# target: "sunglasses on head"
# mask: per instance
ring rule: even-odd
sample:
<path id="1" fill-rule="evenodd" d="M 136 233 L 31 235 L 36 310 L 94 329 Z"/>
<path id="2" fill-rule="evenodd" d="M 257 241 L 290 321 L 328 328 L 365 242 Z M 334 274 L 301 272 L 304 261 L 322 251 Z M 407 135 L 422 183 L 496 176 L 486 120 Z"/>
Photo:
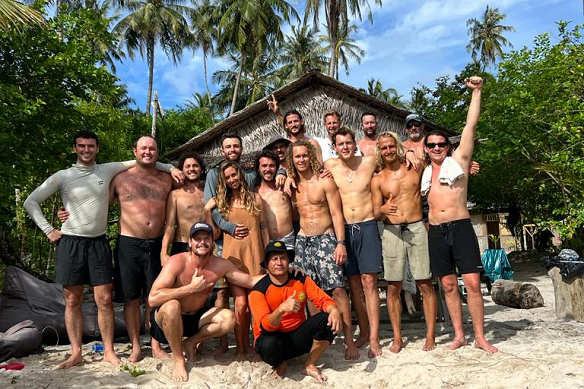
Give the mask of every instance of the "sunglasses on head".
<path id="1" fill-rule="evenodd" d="M 411 128 L 415 126 L 416 127 L 420 127 L 421 123 L 417 121 L 411 121 L 406 124 L 406 128 Z"/>
<path id="2" fill-rule="evenodd" d="M 441 142 L 439 143 L 428 143 L 427 142 L 426 147 L 430 149 L 434 149 L 437 145 L 440 148 L 444 148 L 449 144 L 446 142 Z"/>

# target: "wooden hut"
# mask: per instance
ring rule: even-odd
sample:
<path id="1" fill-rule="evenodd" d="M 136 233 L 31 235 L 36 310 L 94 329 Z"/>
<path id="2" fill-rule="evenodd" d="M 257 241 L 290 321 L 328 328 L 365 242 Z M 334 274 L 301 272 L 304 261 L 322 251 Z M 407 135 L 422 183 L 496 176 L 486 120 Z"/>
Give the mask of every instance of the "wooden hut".
<path id="1" fill-rule="evenodd" d="M 343 125 L 355 131 L 358 139 L 363 136 L 361 129 L 361 116 L 363 112 L 373 112 L 377 117 L 378 131 L 390 130 L 405 135 L 405 118 L 410 112 L 404 109 L 396 107 L 325 75 L 314 69 L 283 87 L 273 92 L 283 113 L 289 110 L 296 109 L 301 113 L 305 122 L 307 136 L 327 137 L 323 115 L 325 111 L 332 109 L 338 111 L 342 116 Z M 267 96 L 213 126 L 206 131 L 194 137 L 183 145 L 168 153 L 166 157 L 175 162 L 184 151 L 193 150 L 203 156 L 208 163 L 213 163 L 220 159 L 220 141 L 221 135 L 228 132 L 242 136 L 244 154 L 254 154 L 261 149 L 272 135 L 279 134 L 285 136 L 285 131 L 273 113 L 268 109 L 267 102 L 269 96 Z M 426 121 L 426 129 L 441 129 L 452 136 L 451 140 L 456 142 L 460 134 Z"/>

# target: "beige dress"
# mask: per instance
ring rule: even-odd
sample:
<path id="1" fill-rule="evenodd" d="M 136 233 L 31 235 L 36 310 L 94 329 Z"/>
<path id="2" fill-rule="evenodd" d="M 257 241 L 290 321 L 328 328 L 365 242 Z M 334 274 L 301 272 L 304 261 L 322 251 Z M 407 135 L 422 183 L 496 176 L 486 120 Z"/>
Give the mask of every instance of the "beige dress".
<path id="1" fill-rule="evenodd" d="M 237 239 L 228 234 L 224 233 L 223 252 L 223 257 L 232 260 L 228 257 L 234 257 L 236 262 L 239 262 L 234 264 L 253 276 L 264 274 L 264 269 L 259 265 L 263 261 L 264 253 L 264 249 L 260 229 L 260 215 L 255 216 L 251 215 L 246 209 L 232 206 L 227 220 L 232 223 L 240 223 L 246 226 L 249 230 L 249 234 L 243 239 Z"/>

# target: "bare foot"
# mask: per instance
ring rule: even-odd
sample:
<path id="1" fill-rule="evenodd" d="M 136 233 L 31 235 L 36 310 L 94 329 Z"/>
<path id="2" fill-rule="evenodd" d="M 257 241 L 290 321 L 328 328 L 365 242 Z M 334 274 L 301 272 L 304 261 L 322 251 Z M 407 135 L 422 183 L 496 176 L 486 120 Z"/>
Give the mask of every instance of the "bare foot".
<path id="1" fill-rule="evenodd" d="M 72 367 L 80 364 L 83 362 L 82 355 L 80 354 L 72 354 L 68 359 L 57 366 L 57 369 L 68 369 Z"/>
<path id="2" fill-rule="evenodd" d="M 367 334 L 360 334 L 356 341 L 355 342 L 355 346 L 356 348 L 360 348 L 369 341 L 369 335 Z"/>
<path id="3" fill-rule="evenodd" d="M 478 348 L 492 354 L 498 352 L 498 348 L 495 347 L 488 343 L 488 341 L 484 338 L 480 339 L 475 339 L 475 343 L 474 344 L 475 348 Z"/>
<path id="4" fill-rule="evenodd" d="M 236 361 L 242 362 L 246 360 L 246 354 L 239 351 L 236 351 Z"/>
<path id="5" fill-rule="evenodd" d="M 214 357 L 216 358 L 224 354 L 228 351 L 228 345 L 227 338 L 225 338 L 221 337 L 218 349 L 214 352 Z"/>
<path id="6" fill-rule="evenodd" d="M 157 347 L 152 347 L 152 357 L 158 359 L 167 359 L 171 358 L 171 354 L 165 351 L 159 346 Z"/>
<path id="7" fill-rule="evenodd" d="M 425 343 L 423 347 L 423 351 L 431 351 L 435 349 L 436 347 L 434 338 L 426 338 L 426 339 Z"/>
<path id="8" fill-rule="evenodd" d="M 402 349 L 404 346 L 404 344 L 402 340 L 400 339 L 394 339 L 391 346 L 389 348 L 392 353 L 399 353 Z"/>
<path id="9" fill-rule="evenodd" d="M 117 367 L 121 365 L 121 361 L 120 360 L 114 352 L 104 352 L 104 355 L 103 362 L 107 362 L 111 364 L 115 367 Z"/>
<path id="10" fill-rule="evenodd" d="M 184 359 L 180 360 L 175 360 L 174 363 L 174 367 L 172 373 L 172 379 L 175 381 L 180 382 L 184 382 L 188 381 L 188 373 L 187 373 Z"/>
<path id="11" fill-rule="evenodd" d="M 133 349 L 131 355 L 129 356 L 128 361 L 134 363 L 138 362 L 143 359 L 143 356 L 140 348 L 139 348 L 136 350 Z"/>
<path id="12" fill-rule="evenodd" d="M 454 339 L 452 343 L 446 347 L 450 350 L 455 350 L 459 348 L 467 345 L 467 343 L 466 339 L 462 338 L 463 339 Z"/>
<path id="13" fill-rule="evenodd" d="M 327 377 L 323 374 L 321 372 L 315 365 L 308 365 L 304 366 L 301 372 L 303 374 L 314 378 L 319 382 L 323 382 L 327 381 Z"/>
<path id="14" fill-rule="evenodd" d="M 378 341 L 371 341 L 370 344 L 370 348 L 368 352 L 368 357 L 371 358 L 377 357 L 382 355 L 382 350 L 380 346 Z"/>
<path id="15" fill-rule="evenodd" d="M 347 346 L 346 344 L 345 355 L 345 359 L 348 360 L 355 360 L 359 358 L 360 356 L 360 354 L 358 350 L 355 346 L 356 345 Z"/>
<path id="16" fill-rule="evenodd" d="M 276 368 L 271 375 L 271 377 L 276 378 L 283 378 L 287 370 L 287 364 L 288 363 L 284 362 Z"/>

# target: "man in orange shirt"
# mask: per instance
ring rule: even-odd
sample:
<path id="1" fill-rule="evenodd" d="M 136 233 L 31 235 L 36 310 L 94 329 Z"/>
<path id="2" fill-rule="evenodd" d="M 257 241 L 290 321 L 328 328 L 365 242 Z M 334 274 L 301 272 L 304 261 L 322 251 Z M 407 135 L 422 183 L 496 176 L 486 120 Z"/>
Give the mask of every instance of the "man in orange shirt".
<path id="1" fill-rule="evenodd" d="M 302 374 L 313 377 L 320 383 L 328 379 L 316 366 L 317 361 L 328 347 L 336 335 L 342 328 L 341 314 L 334 300 L 318 287 L 310 277 L 290 272 L 289 265 L 294 259 L 294 250 L 288 250 L 282 241 L 273 241 L 266 247 L 264 260 L 262 266 L 268 270 L 268 274 L 258 281 L 249 295 L 249 304 L 255 321 L 253 327 L 256 344 L 256 351 L 264 361 L 274 367 L 273 377 L 283 377 L 287 367 L 287 360 L 308 353 L 308 357 L 302 370 Z M 305 310 L 308 297 L 321 312 L 306 319 Z"/>

